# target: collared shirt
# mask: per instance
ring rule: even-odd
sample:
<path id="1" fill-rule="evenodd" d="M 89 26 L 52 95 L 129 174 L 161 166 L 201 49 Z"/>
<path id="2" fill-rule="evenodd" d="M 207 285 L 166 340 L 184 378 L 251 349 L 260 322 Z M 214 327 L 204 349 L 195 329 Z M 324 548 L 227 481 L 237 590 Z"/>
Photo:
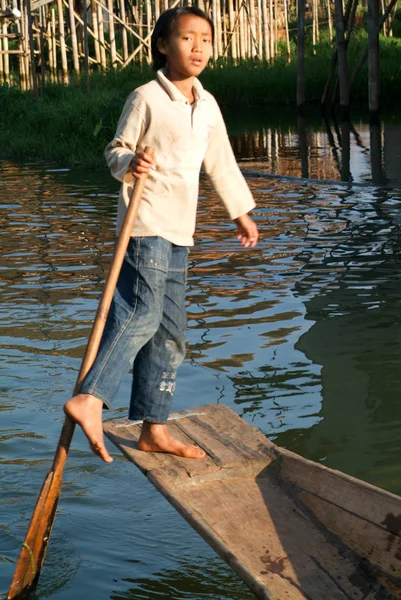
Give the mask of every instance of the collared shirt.
<path id="1" fill-rule="evenodd" d="M 114 138 L 105 151 L 106 160 L 113 176 L 122 183 L 120 192 L 117 221 L 117 234 L 119 234 L 135 180 L 131 172 L 130 163 L 136 152 L 144 150 L 146 146 L 154 147 L 156 167 L 149 172 L 133 231 L 132 236 L 160 236 L 177 245 L 192 246 L 195 226 L 200 172 L 202 165 L 216 191 L 226 207 L 230 218 L 234 219 L 250 211 L 256 205 L 236 162 L 220 110 L 214 97 L 204 89 L 199 80 L 195 79 L 193 88 L 195 101 L 192 106 L 176 86 L 165 77 L 164 70 L 159 70 L 156 79 L 136 89 L 128 98 L 123 109 Z"/>

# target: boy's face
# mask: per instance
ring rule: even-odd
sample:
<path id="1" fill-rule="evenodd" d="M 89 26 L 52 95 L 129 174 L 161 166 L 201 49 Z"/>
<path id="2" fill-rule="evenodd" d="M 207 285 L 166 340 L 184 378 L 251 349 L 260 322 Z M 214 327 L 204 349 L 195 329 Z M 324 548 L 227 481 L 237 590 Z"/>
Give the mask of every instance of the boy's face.
<path id="1" fill-rule="evenodd" d="M 162 41 L 159 50 L 166 55 L 168 74 L 174 78 L 184 79 L 198 76 L 206 66 L 211 55 L 212 49 L 212 33 L 210 25 L 205 19 L 194 15 L 184 15 L 178 18 L 175 28 L 166 42 Z"/>

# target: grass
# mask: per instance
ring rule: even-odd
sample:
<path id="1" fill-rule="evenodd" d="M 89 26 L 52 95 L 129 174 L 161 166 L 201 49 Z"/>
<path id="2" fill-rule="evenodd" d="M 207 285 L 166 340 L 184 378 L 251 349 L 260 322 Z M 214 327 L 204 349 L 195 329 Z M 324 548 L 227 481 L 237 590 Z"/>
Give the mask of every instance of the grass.
<path id="1" fill-rule="evenodd" d="M 0 146 L 3 157 L 52 161 L 70 166 L 77 165 L 87 168 L 96 168 L 104 165 L 103 152 L 105 146 L 112 138 L 125 99 L 132 90 L 154 77 L 151 69 L 134 65 L 121 71 L 110 71 L 105 74 L 95 73 L 90 76 L 91 95 L 87 95 L 84 80 L 77 80 L 67 87 L 60 84 L 50 84 L 41 89 L 39 101 L 35 102 L 29 93 L 21 93 L 17 89 L 0 86 Z M 296 91 L 296 61 L 289 62 L 283 54 L 277 58 L 273 64 L 245 61 L 238 65 L 220 61 L 202 74 L 201 79 L 205 87 L 217 98 L 224 111 L 234 107 L 268 109 L 295 105 Z M 401 40 L 397 38 L 381 38 L 381 94 L 384 104 L 397 105 L 401 96 Z M 306 87 L 308 102 L 313 103 L 319 102 L 325 83 L 332 55 L 332 47 L 328 41 L 322 40 L 315 56 L 310 48 L 306 56 Z M 350 73 L 367 45 L 366 33 L 360 32 L 350 45 L 348 53 Z M 365 66 L 352 93 L 352 103 L 367 105 L 367 64 Z"/>

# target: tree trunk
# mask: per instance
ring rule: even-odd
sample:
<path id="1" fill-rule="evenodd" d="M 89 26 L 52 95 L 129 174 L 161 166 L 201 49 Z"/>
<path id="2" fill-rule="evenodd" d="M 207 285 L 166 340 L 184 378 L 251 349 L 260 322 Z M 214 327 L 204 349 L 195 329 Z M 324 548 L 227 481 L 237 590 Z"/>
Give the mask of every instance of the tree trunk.
<path id="1" fill-rule="evenodd" d="M 378 0 L 368 0 L 368 60 L 369 82 L 368 86 L 369 92 L 369 109 L 371 120 L 374 121 L 378 119 L 379 109 L 379 88 L 380 84 L 379 67 L 379 35 L 378 31 L 379 15 L 379 7 Z"/>

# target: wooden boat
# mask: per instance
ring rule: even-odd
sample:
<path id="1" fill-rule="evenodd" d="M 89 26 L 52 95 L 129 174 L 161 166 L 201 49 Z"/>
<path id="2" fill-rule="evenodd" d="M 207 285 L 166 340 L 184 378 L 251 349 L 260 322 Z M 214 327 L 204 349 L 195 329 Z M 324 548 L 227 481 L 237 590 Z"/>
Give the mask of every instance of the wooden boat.
<path id="1" fill-rule="evenodd" d="M 208 454 L 205 460 L 184 459 L 165 454 L 147 453 L 136 450 L 140 424 L 127 421 L 109 421 L 104 424 L 105 433 L 131 461 L 143 471 L 149 480 L 246 583 L 258 598 L 273 600 L 358 600 L 392 600 L 401 598 L 401 498 L 352 477 L 307 460 L 270 442 L 258 429 L 247 423 L 229 408 L 216 404 L 172 415 L 169 428 L 174 435 L 183 440 L 197 443 Z"/>

